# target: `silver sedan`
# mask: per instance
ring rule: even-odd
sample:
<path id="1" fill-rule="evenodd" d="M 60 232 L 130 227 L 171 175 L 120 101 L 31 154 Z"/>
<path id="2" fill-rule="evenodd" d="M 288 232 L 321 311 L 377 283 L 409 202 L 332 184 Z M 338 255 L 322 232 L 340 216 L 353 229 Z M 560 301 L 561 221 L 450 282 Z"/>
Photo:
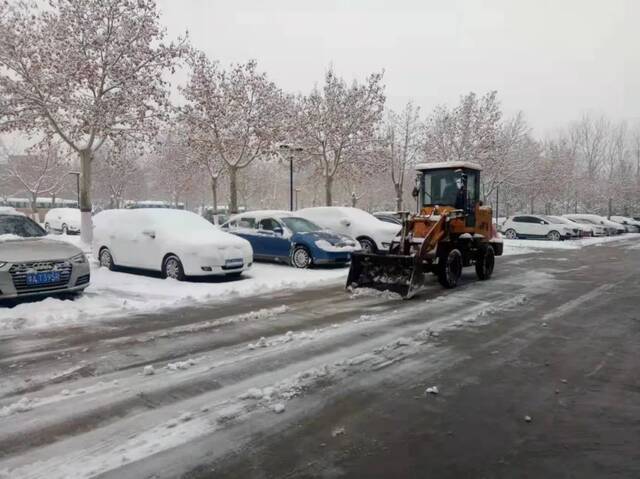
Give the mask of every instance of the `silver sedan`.
<path id="1" fill-rule="evenodd" d="M 12 214 L 0 214 L 0 300 L 33 296 L 80 292 L 90 284 L 90 268 L 86 257 L 80 249 L 68 243 L 46 238 L 46 232 L 36 223 L 25 216 Z"/>

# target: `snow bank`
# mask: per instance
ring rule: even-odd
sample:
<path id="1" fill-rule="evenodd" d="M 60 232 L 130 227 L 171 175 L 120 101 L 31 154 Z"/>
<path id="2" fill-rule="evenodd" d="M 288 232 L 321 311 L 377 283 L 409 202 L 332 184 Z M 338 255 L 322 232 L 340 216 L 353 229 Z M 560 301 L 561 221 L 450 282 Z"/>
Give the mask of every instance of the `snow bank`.
<path id="1" fill-rule="evenodd" d="M 91 284 L 80 297 L 73 299 L 47 298 L 40 301 L 20 304 L 12 308 L 0 308 L 0 329 L 27 328 L 42 328 L 75 324 L 119 317 L 131 319 L 131 314 L 153 312 L 170 308 L 204 304 L 212 304 L 282 290 L 288 290 L 344 282 L 349 268 L 325 269 L 297 269 L 286 265 L 268 264 L 256 264 L 239 279 L 231 280 L 216 278 L 194 282 L 187 281 L 183 282 L 137 274 L 110 271 L 104 268 L 99 268 L 93 264 Z M 277 311 L 262 311 L 254 314 L 270 316 L 281 313 Z"/>
<path id="2" fill-rule="evenodd" d="M 615 236 L 587 238 L 581 239 L 562 241 L 536 240 L 524 240 L 518 239 L 514 240 L 504 239 L 504 254 L 508 255 L 532 253 L 541 250 L 576 250 L 581 249 L 587 246 L 599 245 L 617 241 L 632 239 L 640 239 L 640 234 L 636 233 L 629 233 Z"/>

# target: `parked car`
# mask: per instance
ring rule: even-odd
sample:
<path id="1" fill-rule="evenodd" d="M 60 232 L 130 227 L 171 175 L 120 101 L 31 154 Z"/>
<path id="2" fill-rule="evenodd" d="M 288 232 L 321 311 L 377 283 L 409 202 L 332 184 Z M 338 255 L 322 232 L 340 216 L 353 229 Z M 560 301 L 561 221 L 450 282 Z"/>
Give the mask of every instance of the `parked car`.
<path id="1" fill-rule="evenodd" d="M 350 261 L 352 252 L 360 250 L 360 246 L 353 238 L 324 229 L 312 222 L 293 213 L 284 211 L 253 211 L 233 216 L 222 228 L 247 240 L 252 244 L 255 259 L 287 262 L 298 268 L 306 268 L 312 265 L 329 264 L 343 264 Z"/>
<path id="2" fill-rule="evenodd" d="M 382 211 L 378 212 L 374 212 L 371 214 L 379 220 L 386 222 L 391 224 L 402 225 L 402 218 L 400 214 L 396 212 L 390 211 Z"/>
<path id="3" fill-rule="evenodd" d="M 509 217 L 502 225 L 505 237 L 509 239 L 526 238 L 544 238 L 555 241 L 569 239 L 576 234 L 572 226 L 559 223 L 554 223 L 540 215 L 520 215 Z"/>
<path id="4" fill-rule="evenodd" d="M 253 264 L 253 251 L 248 241 L 220 230 L 202 217 L 194 213 L 183 210 L 153 208 L 105 210 L 94 217 L 94 231 L 93 248 L 101 266 L 111 269 L 120 266 L 161 272 L 162 276 L 182 280 L 189 276 L 201 276 L 216 275 L 239 276 Z"/>
<path id="5" fill-rule="evenodd" d="M 623 216 L 611 216 L 610 219 L 612 221 L 623 225 L 627 232 L 637 233 L 640 232 L 640 221 L 637 221 L 632 218 Z"/>
<path id="6" fill-rule="evenodd" d="M 582 219 L 582 220 L 566 217 L 568 216 L 560 216 L 563 218 L 588 230 L 591 230 L 591 236 L 606 236 L 609 234 L 609 230 L 606 226 Z"/>
<path id="7" fill-rule="evenodd" d="M 601 216 L 593 214 L 564 214 L 563 216 L 573 220 L 576 220 L 582 223 L 592 224 L 604 226 L 607 230 L 607 234 L 612 235 L 624 233 L 626 230 L 623 226 L 617 223 L 611 221 Z"/>
<path id="8" fill-rule="evenodd" d="M 369 213 L 359 209 L 350 207 L 313 207 L 299 210 L 296 214 L 317 224 L 322 227 L 356 239 L 360 244 L 364 252 L 388 251 L 392 240 L 397 236 L 401 229 L 401 225 L 390 224 L 379 220 Z"/>
<path id="9" fill-rule="evenodd" d="M 0 299 L 18 298 L 41 295 L 50 295 L 64 293 L 79 293 L 90 284 L 90 270 L 86 255 L 78 248 L 68 243 L 47 238 L 45 230 L 32 220 L 20 213 L 14 213 L 3 209 L 0 213 Z"/>
<path id="10" fill-rule="evenodd" d="M 77 208 L 55 208 L 48 211 L 45 216 L 44 221 L 45 230 L 49 233 L 56 232 L 63 234 L 80 234 L 81 216 L 81 211 Z"/>
<path id="11" fill-rule="evenodd" d="M 587 237 L 594 236 L 594 230 L 596 227 L 596 225 L 591 225 L 581 224 L 573 221 L 567 218 L 561 216 L 549 215 L 543 216 L 551 222 L 551 223 L 567 225 L 573 229 L 575 234 L 573 236 L 577 238 Z M 604 228 L 602 228 L 602 234 L 605 234 Z"/>

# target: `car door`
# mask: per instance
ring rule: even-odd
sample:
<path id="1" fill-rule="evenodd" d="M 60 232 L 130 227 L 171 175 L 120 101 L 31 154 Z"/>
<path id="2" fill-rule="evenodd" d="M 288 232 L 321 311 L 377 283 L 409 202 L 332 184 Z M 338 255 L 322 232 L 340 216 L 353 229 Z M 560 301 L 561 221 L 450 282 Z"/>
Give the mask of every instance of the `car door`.
<path id="1" fill-rule="evenodd" d="M 285 229 L 282 224 L 278 222 L 275 218 L 269 217 L 260 220 L 257 232 L 260 239 L 261 245 L 264 250 L 264 255 L 271 257 L 286 258 L 289 256 L 290 246 L 290 239 L 285 237 Z"/>
<path id="2" fill-rule="evenodd" d="M 512 220 L 512 227 L 518 235 L 523 236 L 529 236 L 531 228 L 529 227 L 529 223 L 527 217 L 521 216 L 515 216 Z M 509 229 L 508 227 L 505 229 Z"/>
<path id="3" fill-rule="evenodd" d="M 542 237 L 546 236 L 549 230 L 549 225 L 546 221 L 541 218 L 533 216 L 528 216 L 529 223 L 529 227 L 532 236 L 538 237 Z"/>
<path id="4" fill-rule="evenodd" d="M 230 223 L 229 231 L 236 235 L 245 239 L 251 243 L 254 252 L 254 256 L 261 256 L 261 250 L 260 237 L 257 233 L 257 222 L 255 217 L 241 217 Z"/>
<path id="5" fill-rule="evenodd" d="M 156 233 L 153 229 L 153 225 L 150 219 L 141 214 L 136 214 L 129 225 L 123 228 L 119 228 L 113 242 L 115 246 L 114 256 L 117 263 L 121 265 L 135 268 L 152 269 L 159 269 L 159 265 L 152 265 L 150 259 L 152 250 L 157 247 L 154 243 L 156 239 L 151 237 L 151 233 Z"/>

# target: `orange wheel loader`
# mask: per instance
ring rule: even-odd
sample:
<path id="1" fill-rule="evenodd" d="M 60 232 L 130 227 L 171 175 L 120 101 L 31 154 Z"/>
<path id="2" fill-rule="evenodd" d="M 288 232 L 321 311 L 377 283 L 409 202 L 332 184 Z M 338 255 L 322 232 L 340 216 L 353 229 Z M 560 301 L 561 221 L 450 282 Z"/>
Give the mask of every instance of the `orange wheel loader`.
<path id="1" fill-rule="evenodd" d="M 424 285 L 427 273 L 433 273 L 444 287 L 453 288 L 457 286 L 463 267 L 474 265 L 479 280 L 486 280 L 490 278 L 494 269 L 495 257 L 503 254 L 503 242 L 492 223 L 492 209 L 480 202 L 480 166 L 470 162 L 442 162 L 417 165 L 416 187 L 413 193 L 418 203 L 419 214 L 411 215 L 404 213 L 402 230 L 392 243 L 388 253 L 381 254 L 353 253 L 346 288 L 370 288 L 398 293 L 405 298 L 410 298 Z"/>

